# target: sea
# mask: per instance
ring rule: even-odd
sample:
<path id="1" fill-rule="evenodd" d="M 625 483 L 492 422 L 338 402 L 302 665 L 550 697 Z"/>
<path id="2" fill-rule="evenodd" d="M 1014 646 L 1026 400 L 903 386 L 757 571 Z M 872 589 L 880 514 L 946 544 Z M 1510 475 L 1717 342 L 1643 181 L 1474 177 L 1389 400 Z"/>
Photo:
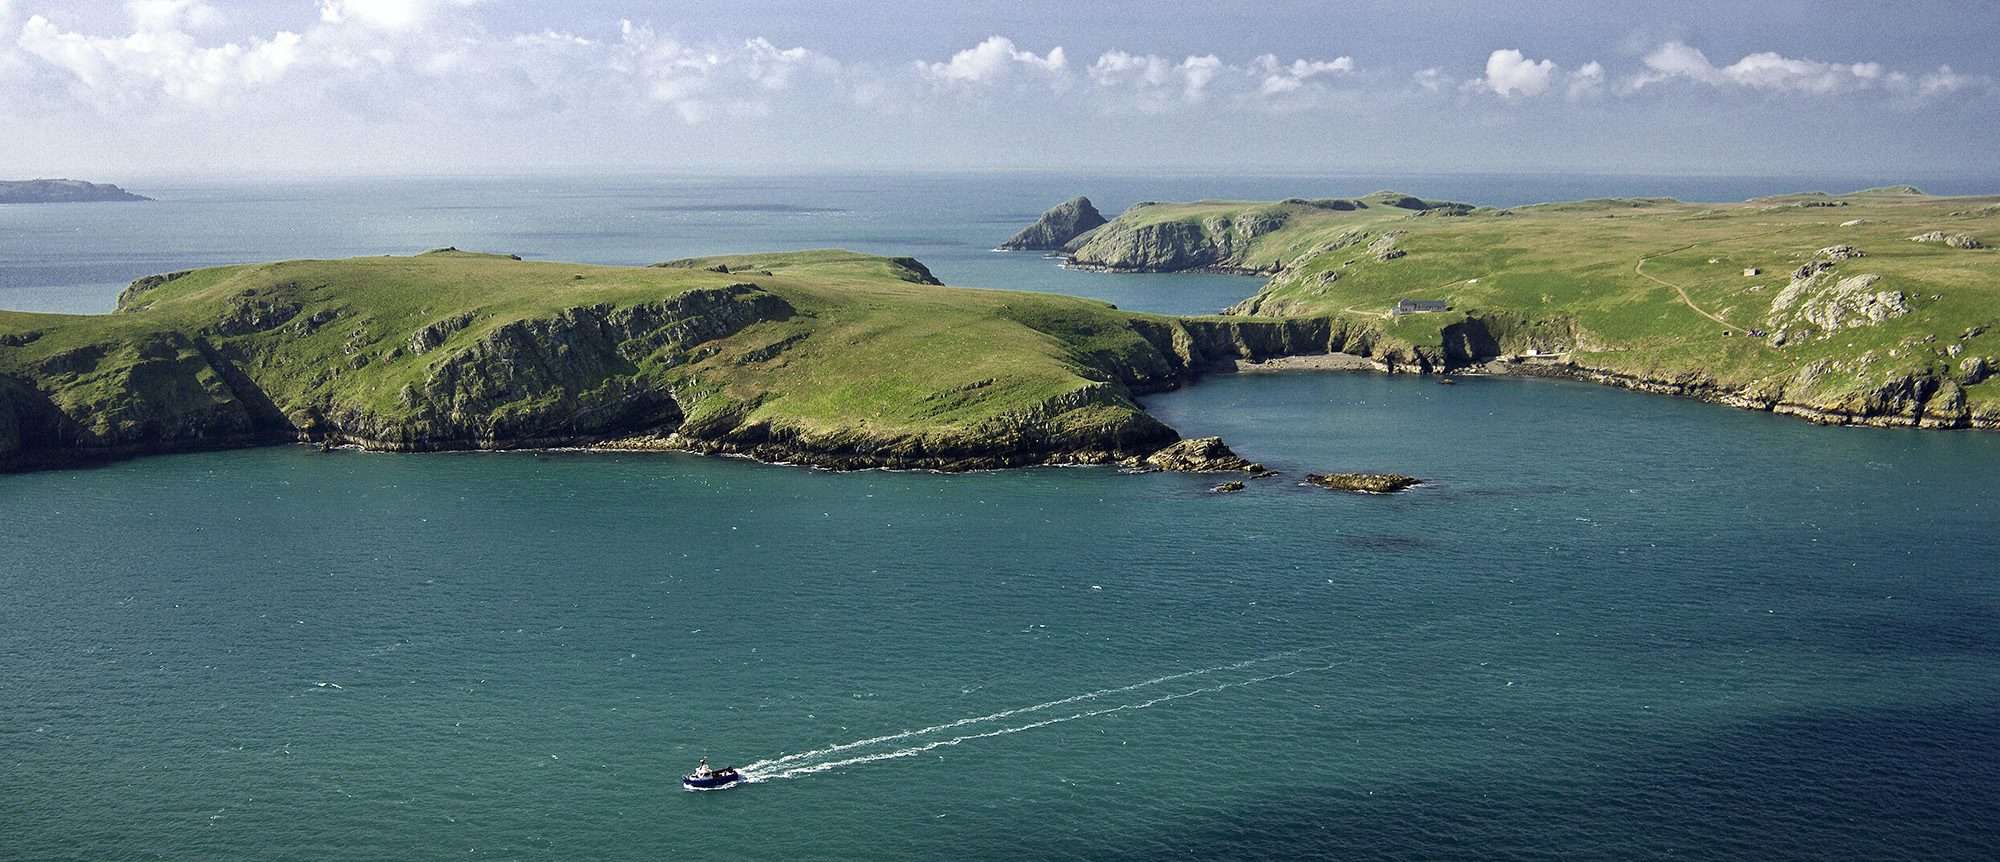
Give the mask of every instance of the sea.
<path id="1" fill-rule="evenodd" d="M 0 860 L 1799 859 L 1999 859 L 2000 846 L 2000 433 L 1821 428 L 1782 417 L 1571 382 L 1299 372 L 1214 376 L 1145 404 L 1186 436 L 1215 434 L 1282 473 L 1221 496 L 1204 477 L 1065 467 L 961 474 L 820 471 L 676 454 L 534 453 L 381 454 L 287 446 L 139 459 L 88 469 L 0 476 Z M 1354 196 L 1383 188 L 1490 205 L 1630 194 L 1722 201 L 1799 190 L 1841 191 L 1913 178 L 1506 175 L 1121 176 L 996 174 L 114 179 L 157 203 L 0 206 L 0 309 L 101 314 L 132 277 L 237 261 L 409 253 L 445 246 L 614 265 L 807 246 L 915 256 L 952 285 L 1079 294 L 1150 312 L 1211 313 L 1255 293 L 1255 278 L 1072 272 L 1037 254 L 990 251 L 1049 204 L 1086 193 L 1109 214 L 1140 199 Z M 1350 495 L 1300 485 L 1305 471 L 1398 470 L 1428 481 L 1401 496 Z M 723 792 L 686 793 L 678 782 L 702 757 L 752 779 Z M 1996 192 L 2000 180 L 1947 176 L 1916 181 L 1939 193 Z"/>

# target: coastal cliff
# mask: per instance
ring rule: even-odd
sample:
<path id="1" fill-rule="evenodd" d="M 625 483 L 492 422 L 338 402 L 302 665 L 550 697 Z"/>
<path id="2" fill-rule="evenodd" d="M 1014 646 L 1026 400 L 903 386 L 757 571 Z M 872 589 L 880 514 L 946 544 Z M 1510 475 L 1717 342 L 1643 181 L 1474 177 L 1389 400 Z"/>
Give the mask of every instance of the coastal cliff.
<path id="1" fill-rule="evenodd" d="M 944 288 L 916 261 L 829 251 L 706 259 L 653 268 L 588 267 L 444 250 L 416 257 L 292 262 L 177 273 L 140 279 L 121 296 L 118 312 L 103 317 L 0 313 L 0 470 L 66 466 L 127 456 L 299 440 L 396 451 L 582 446 L 693 451 L 848 469 L 874 467 L 957 469 L 1124 461 L 1149 455 L 1180 438 L 1133 401 L 1135 391 L 1178 384 L 1187 362 L 1160 353 L 1126 314 L 1096 302 L 1066 297 Z"/>
<path id="2" fill-rule="evenodd" d="M 1063 249 L 1074 267 L 1115 271 L 1150 272 L 1206 270 L 1268 276 L 1280 272 L 1302 252 L 1282 238 L 1330 220 L 1367 224 L 1426 215 L 1463 215 L 1475 211 L 1470 205 L 1438 201 L 1387 191 L 1356 199 L 1292 199 L 1266 204 L 1203 201 L 1190 204 L 1141 203 Z"/>

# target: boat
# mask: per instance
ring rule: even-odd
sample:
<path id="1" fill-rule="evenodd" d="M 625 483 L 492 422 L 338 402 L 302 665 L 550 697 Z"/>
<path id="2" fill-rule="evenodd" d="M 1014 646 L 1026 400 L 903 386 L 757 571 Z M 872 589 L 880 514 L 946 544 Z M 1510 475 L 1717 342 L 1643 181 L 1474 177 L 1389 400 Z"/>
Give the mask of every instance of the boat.
<path id="1" fill-rule="evenodd" d="M 1449 376 L 1439 377 L 1438 382 L 1442 385 L 1452 385 L 1456 382 Z"/>
<path id="2" fill-rule="evenodd" d="M 711 769 L 706 758 L 702 758 L 695 771 L 682 777 L 683 789 L 690 791 L 703 791 L 724 789 L 746 780 L 737 768 Z"/>

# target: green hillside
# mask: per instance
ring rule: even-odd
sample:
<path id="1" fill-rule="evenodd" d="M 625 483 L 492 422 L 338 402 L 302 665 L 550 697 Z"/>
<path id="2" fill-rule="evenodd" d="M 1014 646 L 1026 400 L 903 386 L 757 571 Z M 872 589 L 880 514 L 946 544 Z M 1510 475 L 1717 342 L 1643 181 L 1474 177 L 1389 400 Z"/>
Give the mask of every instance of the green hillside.
<path id="1" fill-rule="evenodd" d="M 1306 202 L 1154 204 L 1137 207 L 1087 236 L 1071 250 L 1077 265 L 1122 269 L 1254 268 L 1273 276 L 1263 290 L 1231 312 L 1256 317 L 1337 317 L 1378 323 L 1388 336 L 1388 358 L 1440 370 L 1535 354 L 1520 370 L 1565 374 L 1806 415 L 1822 421 L 1993 426 L 2000 423 L 2000 387 L 1985 381 L 2000 352 L 2000 253 L 1983 246 L 2000 238 L 2000 198 L 1945 198 L 1898 186 L 1843 195 L 1802 194 L 1720 205 L 1647 198 L 1585 201 L 1495 210 L 1412 203 L 1407 210 L 1383 204 L 1387 192 L 1341 209 Z M 1395 316 L 1396 304 L 1403 300 L 1443 300 L 1448 312 Z"/>

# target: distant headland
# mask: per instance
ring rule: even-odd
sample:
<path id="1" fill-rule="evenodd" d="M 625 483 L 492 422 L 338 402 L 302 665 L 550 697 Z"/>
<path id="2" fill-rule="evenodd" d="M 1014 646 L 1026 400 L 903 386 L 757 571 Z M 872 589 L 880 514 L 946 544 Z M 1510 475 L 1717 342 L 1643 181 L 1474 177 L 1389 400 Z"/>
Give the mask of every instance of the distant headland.
<path id="1" fill-rule="evenodd" d="M 64 203 L 81 202 L 136 202 L 153 200 L 147 197 L 131 193 L 116 185 L 67 179 L 34 179 L 30 180 L 0 180 L 0 204 Z"/>

